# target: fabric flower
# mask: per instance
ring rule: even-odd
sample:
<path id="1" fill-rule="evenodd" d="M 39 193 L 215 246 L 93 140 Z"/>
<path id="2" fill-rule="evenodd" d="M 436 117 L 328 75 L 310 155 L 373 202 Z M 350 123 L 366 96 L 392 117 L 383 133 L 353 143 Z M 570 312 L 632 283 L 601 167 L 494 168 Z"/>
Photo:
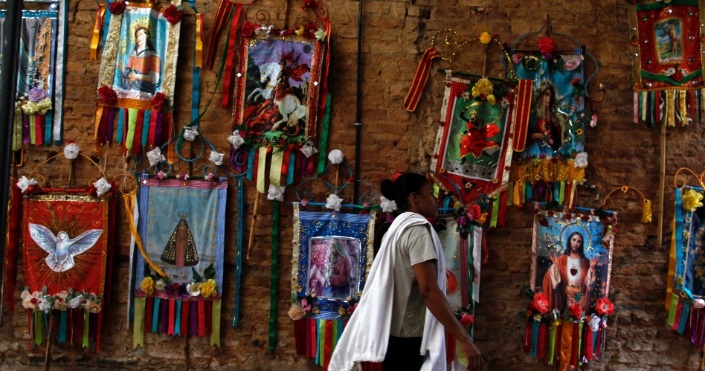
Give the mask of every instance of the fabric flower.
<path id="1" fill-rule="evenodd" d="M 474 315 L 463 312 L 459 320 L 462 326 L 466 327 L 470 326 L 474 324 Z"/>
<path id="2" fill-rule="evenodd" d="M 571 304 L 570 304 L 568 309 L 571 316 L 572 316 L 578 319 L 582 317 L 583 311 L 582 307 L 579 302 L 575 302 Z"/>
<path id="3" fill-rule="evenodd" d="M 101 310 L 101 303 L 100 299 L 95 296 L 96 295 L 91 294 L 84 304 L 84 307 L 88 312 L 93 313 L 99 313 Z"/>
<path id="4" fill-rule="evenodd" d="M 582 55 L 561 55 L 561 59 L 563 60 L 564 64 L 564 69 L 567 71 L 572 71 L 579 67 L 582 63 L 583 57 Z"/>
<path id="5" fill-rule="evenodd" d="M 152 295 L 154 291 L 154 282 L 152 278 L 150 277 L 145 277 L 142 281 L 140 285 L 140 289 L 147 295 Z"/>
<path id="6" fill-rule="evenodd" d="M 201 285 L 201 295 L 205 298 L 213 297 L 217 295 L 216 287 L 216 283 L 214 279 L 209 279 Z"/>
<path id="7" fill-rule="evenodd" d="M 29 101 L 37 103 L 49 97 L 48 93 L 47 91 L 43 89 L 38 87 L 35 87 L 30 90 L 28 97 Z"/>
<path id="8" fill-rule="evenodd" d="M 21 293 L 22 305 L 25 309 L 37 310 L 38 308 L 40 293 L 35 291 L 34 293 L 30 293 L 28 289 L 26 289 Z"/>
<path id="9" fill-rule="evenodd" d="M 342 151 L 338 149 L 333 149 L 335 150 L 330 151 L 328 155 L 328 158 L 331 164 L 335 164 L 336 165 L 342 163 L 344 159 L 344 155 Z"/>
<path id="10" fill-rule="evenodd" d="M 321 41 L 325 40 L 326 36 L 327 35 L 325 30 L 321 28 L 319 28 L 314 34 L 315 38 L 319 41 Z"/>
<path id="11" fill-rule="evenodd" d="M 704 195 L 692 189 L 689 189 L 682 197 L 682 208 L 687 211 L 692 212 L 698 208 L 703 206 L 702 200 Z"/>
<path id="12" fill-rule="evenodd" d="M 593 332 L 595 332 L 599 330 L 600 324 L 602 321 L 600 317 L 598 316 L 593 316 L 588 323 L 590 328 Z"/>
<path id="13" fill-rule="evenodd" d="M 113 1 L 109 3 L 109 9 L 111 14 L 115 15 L 119 15 L 123 13 L 125 11 L 126 7 L 126 3 L 123 1 Z"/>
<path id="14" fill-rule="evenodd" d="M 276 200 L 282 202 L 283 200 L 283 195 L 285 190 L 285 186 L 277 186 L 271 183 L 268 190 L 267 199 L 272 200 Z"/>
<path id="15" fill-rule="evenodd" d="M 166 101 L 166 96 L 163 92 L 159 92 L 154 95 L 150 101 L 153 107 L 156 111 L 161 111 L 165 105 Z"/>
<path id="16" fill-rule="evenodd" d="M 26 176 L 23 176 L 18 180 L 17 185 L 19 189 L 23 192 L 21 193 L 25 193 L 30 186 L 37 185 L 37 181 L 33 178 L 28 179 Z"/>
<path id="17" fill-rule="evenodd" d="M 180 22 L 182 17 L 182 12 L 178 10 L 176 6 L 172 4 L 164 10 L 164 16 L 170 24 L 175 25 L 175 24 Z"/>
<path id="18" fill-rule="evenodd" d="M 292 304 L 287 314 L 294 321 L 296 321 L 304 318 L 305 314 L 305 311 L 299 306 L 295 304 Z"/>
<path id="19" fill-rule="evenodd" d="M 213 162 L 215 165 L 219 166 L 223 164 L 224 154 L 216 151 L 211 151 L 209 158 L 209 161 Z"/>
<path id="20" fill-rule="evenodd" d="M 547 313 L 551 310 L 549 307 L 548 298 L 542 293 L 535 293 L 534 296 L 532 303 L 531 303 L 533 308 L 538 312 L 542 314 L 546 314 Z"/>
<path id="21" fill-rule="evenodd" d="M 475 222 L 481 225 L 485 223 L 487 215 L 487 213 L 481 213 L 479 217 L 475 220 Z"/>
<path id="22" fill-rule="evenodd" d="M 492 40 L 492 35 L 491 35 L 487 32 L 482 32 L 480 36 L 479 37 L 479 41 L 483 44 L 489 44 Z"/>
<path id="23" fill-rule="evenodd" d="M 161 180 L 167 177 L 167 174 L 163 171 L 159 171 L 156 175 L 157 178 Z"/>
<path id="24" fill-rule="evenodd" d="M 575 163 L 574 163 L 576 168 L 584 168 L 588 166 L 588 154 L 585 152 L 581 152 L 576 155 L 575 159 Z"/>
<path id="25" fill-rule="evenodd" d="M 110 105 L 114 104 L 117 100 L 117 93 L 111 88 L 109 86 L 103 85 L 98 90 L 98 92 L 99 98 L 107 104 Z"/>
<path id="26" fill-rule="evenodd" d="M 705 300 L 701 299 L 694 299 L 693 302 L 692 306 L 697 309 L 701 309 L 701 308 L 705 307 Z"/>
<path id="27" fill-rule="evenodd" d="M 188 126 L 184 128 L 183 138 L 192 143 L 199 134 L 197 128 Z"/>
<path id="28" fill-rule="evenodd" d="M 193 282 L 189 283 L 186 287 L 186 292 L 187 290 L 188 294 L 195 297 L 200 295 L 201 283 L 197 283 Z"/>
<path id="29" fill-rule="evenodd" d="M 150 166 L 154 166 L 161 162 L 166 161 L 165 157 L 162 153 L 159 147 L 156 147 L 156 148 L 152 150 L 147 152 L 147 157 L 150 164 Z"/>
<path id="30" fill-rule="evenodd" d="M 228 136 L 227 140 L 233 147 L 233 148 L 237 150 L 240 146 L 244 144 L 245 142 L 244 138 L 240 135 L 238 130 L 234 130 L 236 131 L 233 131 L 232 135 Z"/>
<path id="31" fill-rule="evenodd" d="M 69 300 L 69 307 L 73 309 L 79 308 L 83 303 L 84 299 L 82 295 L 81 296 L 80 294 L 75 297 Z"/>
<path id="32" fill-rule="evenodd" d="M 256 24 L 251 22 L 245 21 L 242 26 L 241 29 L 241 33 L 243 37 L 248 38 L 249 38 L 255 35 L 255 31 L 260 27 Z"/>
<path id="33" fill-rule="evenodd" d="M 614 305 L 608 297 L 604 297 L 597 299 L 595 306 L 595 310 L 598 314 L 603 315 L 610 315 L 613 313 L 614 309 Z"/>
<path id="34" fill-rule="evenodd" d="M 302 298 L 301 301 L 301 308 L 305 311 L 303 312 L 308 312 L 310 311 L 312 307 L 311 306 L 306 298 Z"/>
<path id="35" fill-rule="evenodd" d="M 38 102 L 26 101 L 21 107 L 21 111 L 27 114 L 33 114 L 38 113 L 41 115 L 45 115 L 52 108 L 52 104 L 51 99 L 46 98 Z"/>
<path id="36" fill-rule="evenodd" d="M 318 153 L 318 151 L 313 145 L 311 142 L 306 142 L 303 147 L 302 145 L 301 152 L 308 158 L 317 153 Z"/>
<path id="37" fill-rule="evenodd" d="M 539 38 L 538 46 L 541 53 L 545 56 L 549 56 L 552 54 L 556 47 L 555 43 L 553 39 L 547 36 L 546 36 Z"/>
<path id="38" fill-rule="evenodd" d="M 103 177 L 102 177 L 97 181 L 92 184 L 95 188 L 97 197 L 100 197 L 106 193 L 111 189 L 111 184 Z"/>
<path id="39" fill-rule="evenodd" d="M 210 181 L 214 179 L 215 175 L 213 172 L 209 172 L 205 177 L 205 180 Z"/>
<path id="40" fill-rule="evenodd" d="M 463 216 L 459 217 L 457 223 L 461 226 L 465 226 L 467 224 L 468 220 L 466 216 L 464 214 Z"/>
<path id="41" fill-rule="evenodd" d="M 381 208 L 383 212 L 392 212 L 397 209 L 397 206 L 395 201 L 391 200 L 388 199 L 383 196 L 381 198 Z"/>
<path id="42" fill-rule="evenodd" d="M 468 206 L 467 207 L 466 214 L 467 218 L 471 221 L 474 221 L 478 219 L 482 213 L 481 207 L 477 204 L 472 204 Z"/>
<path id="43" fill-rule="evenodd" d="M 158 291 L 163 291 L 165 287 L 165 283 L 162 279 L 158 279 L 155 283 L 154 285 L 154 289 Z"/>
<path id="44" fill-rule="evenodd" d="M 78 145 L 74 143 L 70 143 L 64 147 L 64 156 L 69 160 L 73 160 L 77 158 L 79 154 L 80 149 Z"/>
<path id="45" fill-rule="evenodd" d="M 325 207 L 339 212 L 342 205 L 343 200 L 335 194 L 330 194 L 327 199 Z"/>
<path id="46" fill-rule="evenodd" d="M 67 297 L 68 299 L 69 294 L 68 292 L 64 290 L 54 295 L 54 300 L 53 305 L 54 309 L 61 310 L 59 311 L 64 311 L 69 308 L 68 307 L 68 302 Z"/>
<path id="47" fill-rule="evenodd" d="M 53 304 L 51 301 L 44 298 L 43 298 L 39 300 L 38 309 L 46 313 L 47 313 L 52 309 L 53 305 Z"/>
<path id="48" fill-rule="evenodd" d="M 489 79 L 485 78 L 481 78 L 483 79 L 478 80 L 471 90 L 472 96 L 475 98 L 479 97 L 482 95 L 487 96 L 493 92 L 493 86 Z"/>

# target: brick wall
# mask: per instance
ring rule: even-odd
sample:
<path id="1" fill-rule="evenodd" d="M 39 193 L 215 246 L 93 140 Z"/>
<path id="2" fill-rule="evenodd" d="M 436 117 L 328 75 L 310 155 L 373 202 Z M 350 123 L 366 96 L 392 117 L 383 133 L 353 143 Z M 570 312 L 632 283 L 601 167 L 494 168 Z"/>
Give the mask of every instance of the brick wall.
<path id="1" fill-rule="evenodd" d="M 402 110 L 401 104 L 420 55 L 437 31 L 450 27 L 468 38 L 487 30 L 509 43 L 526 33 L 537 30 L 548 14 L 555 31 L 577 37 L 601 63 L 596 81 L 605 84 L 607 99 L 597 106 L 599 126 L 587 130 L 587 150 L 591 155 L 586 177 L 604 193 L 625 184 L 637 187 L 654 201 L 654 212 L 658 211 L 659 132 L 632 124 L 632 87 L 627 16 L 628 5 L 624 1 L 454 0 L 439 1 L 423 0 L 397 1 L 365 1 L 362 86 L 362 138 L 361 177 L 376 184 L 395 171 L 425 169 L 430 164 L 443 90 L 443 75 L 434 71 L 415 114 Z M 640 225 L 640 199 L 615 196 L 610 208 L 620 211 L 620 232 L 615 243 L 611 288 L 617 295 L 617 316 L 609 331 L 605 359 L 589 366 L 595 369 L 689 369 L 698 366 L 698 349 L 666 327 L 664 305 L 673 192 L 667 187 L 666 195 L 664 244 L 657 241 L 656 223 Z M 260 204 L 255 232 L 256 243 L 243 267 L 241 327 L 233 329 L 229 324 L 234 286 L 234 240 L 236 216 L 234 195 L 229 202 L 226 258 L 221 349 L 211 349 L 203 339 L 189 339 L 190 368 L 198 369 L 301 369 L 314 368 L 308 360 L 294 356 L 293 328 L 287 316 L 291 246 L 291 206 L 284 204 L 282 211 L 278 327 L 278 346 L 273 356 L 266 353 L 269 306 L 268 300 L 271 252 L 271 206 L 267 201 Z M 507 227 L 488 233 L 489 263 L 482 267 L 482 285 L 475 338 L 491 369 L 550 369 L 522 352 L 523 320 L 517 315 L 526 305 L 518 290 L 529 283 L 532 212 L 526 209 L 508 211 Z M 100 355 L 66 346 L 53 346 L 53 366 L 60 367 L 178 369 L 184 365 L 184 344 L 181 339 L 147 335 L 144 348 L 132 350 L 132 334 L 126 323 L 126 310 L 129 231 L 121 224 L 112 288 L 114 302 L 107 310 Z M 99 63 L 86 59 L 97 6 L 93 1 L 70 0 L 69 37 L 65 115 L 65 138 L 77 142 L 85 154 L 93 154 L 92 123 Z M 333 28 L 333 104 L 330 148 L 341 148 L 349 159 L 354 153 L 357 29 L 357 1 L 327 0 Z M 38 366 L 44 361 L 42 350 L 27 351 L 26 316 L 22 313 L 8 314 L 6 308 L 0 331 L 0 357 L 4 366 Z M 678 168 L 685 165 L 702 172 L 698 154 L 702 147 L 703 125 L 668 130 L 667 185 Z M 201 131 L 223 149 L 230 131 L 230 110 L 219 107 L 220 91 L 215 91 L 216 72 L 202 72 L 202 108 L 213 95 L 215 100 L 201 123 Z M 181 128 L 190 118 L 190 70 L 194 17 L 186 15 L 183 20 L 179 64 L 176 119 Z M 463 50 L 456 58 L 453 69 L 479 72 L 480 49 Z M 42 171 L 53 184 L 64 185 L 68 177 L 68 164 L 61 160 L 48 163 Z M 29 148 L 25 167 L 19 169 L 19 175 L 25 174 L 61 148 Z M 269 10 L 274 24 L 284 25 L 286 2 L 269 0 L 256 3 Z M 116 148 L 111 148 L 105 165 L 110 176 L 120 173 L 123 161 Z M 87 184 L 97 173 L 83 162 L 76 163 L 77 184 Z M 246 236 L 253 207 L 254 187 L 247 183 Z M 580 206 L 600 206 L 592 194 L 585 192 L 578 198 Z M 210 35 L 216 4 L 211 4 L 206 16 L 205 35 Z M 289 0 L 289 19 L 297 19 L 301 2 Z M 497 76 L 501 69 L 491 67 L 491 75 Z M 289 190 L 286 201 L 296 199 Z"/>

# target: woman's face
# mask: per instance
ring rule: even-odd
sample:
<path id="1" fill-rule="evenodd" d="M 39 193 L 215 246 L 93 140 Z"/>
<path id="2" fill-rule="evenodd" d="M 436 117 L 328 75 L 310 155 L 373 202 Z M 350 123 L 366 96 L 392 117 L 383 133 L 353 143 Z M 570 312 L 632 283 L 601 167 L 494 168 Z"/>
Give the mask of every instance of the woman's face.
<path id="1" fill-rule="evenodd" d="M 578 234 L 571 236 L 569 243 L 570 243 L 570 246 L 571 252 L 579 253 L 580 252 L 582 248 L 583 240 L 582 236 Z"/>
<path id="2" fill-rule="evenodd" d="M 136 42 L 137 46 L 142 47 L 146 46 L 147 37 L 147 33 L 144 29 L 140 29 L 136 31 Z"/>
<path id="3" fill-rule="evenodd" d="M 411 194 L 410 197 L 416 197 L 411 200 L 412 210 L 420 214 L 425 217 L 430 218 L 436 218 L 438 215 L 438 210 L 437 206 L 436 201 L 433 194 L 433 187 L 430 182 L 426 182 L 423 186 L 420 187 L 419 191 Z"/>

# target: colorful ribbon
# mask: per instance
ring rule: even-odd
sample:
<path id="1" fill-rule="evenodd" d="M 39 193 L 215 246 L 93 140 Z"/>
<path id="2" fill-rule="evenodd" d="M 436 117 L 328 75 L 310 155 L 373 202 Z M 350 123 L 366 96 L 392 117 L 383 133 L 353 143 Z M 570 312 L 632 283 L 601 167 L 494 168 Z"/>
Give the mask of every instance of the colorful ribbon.
<path id="1" fill-rule="evenodd" d="M 280 226 L 280 202 L 276 200 L 273 200 L 272 221 L 272 243 L 271 270 L 270 293 L 270 305 L 269 328 L 269 335 L 268 350 L 273 353 L 276 346 L 276 329 L 277 307 L 277 293 L 279 269 L 278 270 L 279 252 Z"/>
<path id="2" fill-rule="evenodd" d="M 403 102 L 403 108 L 412 113 L 415 110 L 419 102 L 421 94 L 429 76 L 433 60 L 440 57 L 440 53 L 432 46 L 425 50 L 418 65 L 408 92 Z"/>

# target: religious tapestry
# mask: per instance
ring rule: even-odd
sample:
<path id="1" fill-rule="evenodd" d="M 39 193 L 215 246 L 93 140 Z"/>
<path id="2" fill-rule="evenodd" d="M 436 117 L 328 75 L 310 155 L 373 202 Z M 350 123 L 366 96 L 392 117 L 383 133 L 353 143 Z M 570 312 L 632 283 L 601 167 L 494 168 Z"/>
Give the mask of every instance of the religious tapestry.
<path id="1" fill-rule="evenodd" d="M 375 213 L 367 214 L 350 214 L 334 212 L 319 212 L 299 211 L 299 203 L 294 203 L 294 220 L 293 245 L 291 307 L 288 314 L 294 322 L 297 354 L 314 358 L 319 365 L 326 367 L 337 341 L 341 336 L 345 322 L 352 314 L 363 291 L 367 275 L 372 264 Z"/>
<path id="2" fill-rule="evenodd" d="M 163 10 L 155 5 L 139 3 L 111 2 L 106 18 L 109 25 L 105 39 L 99 76 L 94 138 L 99 152 L 101 145 L 115 141 L 122 145 L 123 153 L 130 152 L 139 153 L 140 148 L 147 146 L 159 146 L 173 137 L 172 116 L 180 28 L 181 12 L 176 7 L 181 3 L 177 0 Z"/>
<path id="3" fill-rule="evenodd" d="M 47 337 L 58 338 L 59 343 L 69 342 L 89 347 L 89 340 L 96 340 L 96 351 L 99 351 L 103 308 L 108 293 L 104 290 L 109 287 L 114 236 L 114 196 L 111 191 L 97 197 L 95 191 L 77 190 L 42 189 L 33 186 L 24 188 L 22 233 L 24 244 L 23 258 L 25 289 L 21 294 L 23 308 L 28 309 L 30 336 L 38 346 Z M 51 317 L 58 318 L 59 326 L 52 326 Z"/>
<path id="4" fill-rule="evenodd" d="M 64 85 L 66 56 L 65 51 L 67 22 L 66 15 L 67 1 L 56 1 L 47 10 L 23 10 L 22 13 L 17 76 L 15 121 L 13 127 L 12 150 L 17 151 L 21 149 L 23 144 L 42 145 L 61 145 L 63 140 L 63 117 Z M 3 31 L 6 14 L 6 10 L 0 10 L 0 45 L 4 45 L 4 35 Z M 0 84 L 10 79 L 0 76 Z"/>
<path id="5" fill-rule="evenodd" d="M 133 265 L 134 287 L 134 346 L 143 345 L 144 331 L 179 336 L 195 335 L 201 337 L 210 336 L 210 345 L 220 345 L 220 319 L 223 284 L 225 210 L 227 195 L 227 179 L 211 180 L 189 180 L 149 178 L 143 175 L 140 186 L 138 234 L 137 248 Z"/>
<path id="6" fill-rule="evenodd" d="M 705 264 L 705 256 L 702 251 L 705 243 L 705 209 L 702 202 L 704 190 L 698 187 L 686 186 L 675 190 L 675 208 L 674 229 L 672 241 L 669 268 L 669 282 L 666 306 L 668 313 L 667 324 L 680 334 L 685 336 L 692 343 L 701 348 L 705 342 L 705 314 L 702 310 L 705 305 L 705 276 L 703 268 Z"/>
<path id="7" fill-rule="evenodd" d="M 577 207 L 575 212 L 558 212 L 537 209 L 533 229 L 531 284 L 532 297 L 528 309 L 524 345 L 525 351 L 551 364 L 560 364 L 560 369 L 576 368 L 593 359 L 600 357 L 604 349 L 607 318 L 613 311 L 613 305 L 608 297 L 611 271 L 612 252 L 617 214 L 607 211 L 597 211 Z"/>
<path id="8" fill-rule="evenodd" d="M 516 76 L 526 83 L 533 80 L 528 124 L 519 135 L 524 138 L 525 146 L 515 147 L 515 152 L 519 153 L 512 166 L 511 175 L 512 188 L 510 192 L 513 205 L 520 206 L 531 200 L 558 204 L 573 207 L 577 185 L 584 180 L 587 163 L 587 154 L 585 150 L 585 130 L 588 124 L 594 125 L 596 119 L 585 106 L 587 82 L 584 78 L 586 50 L 578 44 L 572 49 L 557 49 L 555 40 L 550 36 L 543 36 L 538 41 L 538 49 L 521 50 L 515 47 L 521 43 L 520 38 L 509 52 Z"/>
<path id="9" fill-rule="evenodd" d="M 634 62 L 634 123 L 644 123 L 651 128 L 659 124 L 673 126 L 679 123 L 687 126 L 691 121 L 700 122 L 700 104 L 703 85 L 703 72 L 701 48 L 701 4 L 696 0 L 674 0 L 676 1 L 643 3 L 630 7 L 630 23 Z"/>

